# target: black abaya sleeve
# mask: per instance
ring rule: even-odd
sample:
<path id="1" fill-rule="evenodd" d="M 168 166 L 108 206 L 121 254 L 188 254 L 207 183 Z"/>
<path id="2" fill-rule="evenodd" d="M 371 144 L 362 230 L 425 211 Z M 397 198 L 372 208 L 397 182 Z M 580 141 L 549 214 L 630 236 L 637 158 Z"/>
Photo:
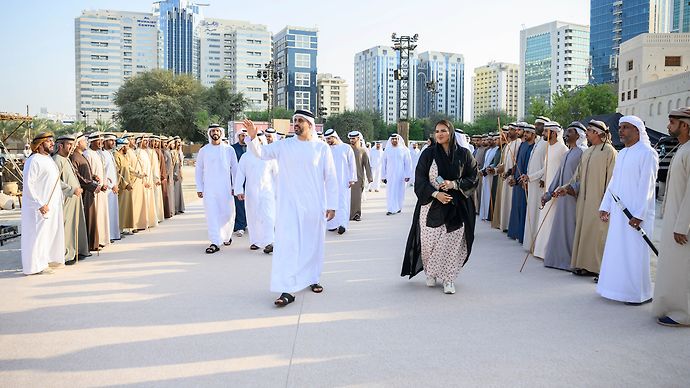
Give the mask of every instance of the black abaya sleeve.
<path id="1" fill-rule="evenodd" d="M 427 204 L 433 200 L 432 195 L 436 190 L 429 181 L 429 170 L 433 161 L 433 153 L 428 147 L 420 156 L 415 172 L 415 183 L 414 187 L 415 193 L 418 199 L 415 208 L 404 254 L 401 276 L 409 276 L 410 279 L 423 270 L 423 266 L 421 258 L 421 240 L 419 223 L 421 206 Z"/>

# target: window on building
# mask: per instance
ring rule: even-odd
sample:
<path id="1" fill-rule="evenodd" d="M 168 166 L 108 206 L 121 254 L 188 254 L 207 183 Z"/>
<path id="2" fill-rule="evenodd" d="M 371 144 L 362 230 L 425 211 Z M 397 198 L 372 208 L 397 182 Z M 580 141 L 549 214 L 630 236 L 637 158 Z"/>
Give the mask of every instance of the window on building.
<path id="1" fill-rule="evenodd" d="M 310 108 L 310 92 L 306 91 L 296 91 L 295 94 L 295 109 L 300 109 L 309 110 Z"/>
<path id="2" fill-rule="evenodd" d="M 665 66 L 672 67 L 680 67 L 681 65 L 681 57 L 679 56 L 666 56 L 665 59 Z"/>
<path id="3" fill-rule="evenodd" d="M 295 53 L 295 67 L 302 68 L 310 68 L 311 66 L 311 56 L 310 54 L 300 53 Z"/>
<path id="4" fill-rule="evenodd" d="M 311 37 L 306 35 L 295 35 L 295 47 L 298 48 L 311 48 Z"/>
<path id="5" fill-rule="evenodd" d="M 633 60 L 631 60 L 627 62 L 627 69 L 628 71 L 632 71 L 633 70 L 633 66 L 634 66 Z"/>
<path id="6" fill-rule="evenodd" d="M 631 91 L 628 91 L 627 94 L 627 99 L 630 100 L 631 98 Z"/>
<path id="7" fill-rule="evenodd" d="M 294 80 L 295 86 L 304 87 L 309 87 L 310 85 L 310 73 L 296 72 L 295 74 L 295 78 Z"/>
<path id="8" fill-rule="evenodd" d="M 635 98 L 635 100 L 638 96 L 638 91 L 636 88 L 633 92 L 633 98 Z"/>
<path id="9" fill-rule="evenodd" d="M 621 101 L 625 101 L 625 92 L 624 92 L 622 93 L 621 94 Z"/>

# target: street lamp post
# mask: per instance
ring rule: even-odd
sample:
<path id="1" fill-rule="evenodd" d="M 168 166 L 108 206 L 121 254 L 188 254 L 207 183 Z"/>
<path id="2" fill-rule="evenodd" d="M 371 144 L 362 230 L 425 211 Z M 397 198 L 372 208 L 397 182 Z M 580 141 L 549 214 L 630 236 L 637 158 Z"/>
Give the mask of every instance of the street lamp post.
<path id="1" fill-rule="evenodd" d="M 411 69 L 411 65 L 410 58 L 417 46 L 418 34 L 411 36 L 404 35 L 399 37 L 395 32 L 391 37 L 393 44 L 393 49 L 399 52 L 400 61 L 397 69 L 394 73 L 395 80 L 399 81 L 398 98 L 398 131 L 407 144 L 409 135 L 409 77 Z"/>
<path id="2" fill-rule="evenodd" d="M 273 91 L 275 82 L 282 80 L 283 76 L 282 72 L 276 70 L 276 65 L 272 59 L 270 62 L 266 64 L 264 69 L 257 70 L 257 77 L 267 84 L 267 93 L 264 94 L 264 99 L 267 103 L 267 109 L 269 126 L 272 118 L 273 104 Z"/>

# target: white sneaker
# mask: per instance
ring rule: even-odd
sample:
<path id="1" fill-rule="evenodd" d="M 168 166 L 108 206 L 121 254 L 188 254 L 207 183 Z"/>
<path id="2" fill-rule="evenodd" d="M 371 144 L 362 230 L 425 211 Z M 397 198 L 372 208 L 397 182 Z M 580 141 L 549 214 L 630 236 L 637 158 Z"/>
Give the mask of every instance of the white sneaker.
<path id="1" fill-rule="evenodd" d="M 444 293 L 447 294 L 454 294 L 455 292 L 455 290 L 454 283 L 451 281 L 447 282 L 444 282 Z"/>
<path id="2" fill-rule="evenodd" d="M 244 230 L 239 230 L 235 232 L 235 235 L 238 237 L 243 237 L 244 233 Z"/>
<path id="3" fill-rule="evenodd" d="M 436 283 L 436 279 L 433 277 L 427 276 L 426 279 L 426 285 L 429 287 L 435 287 Z"/>

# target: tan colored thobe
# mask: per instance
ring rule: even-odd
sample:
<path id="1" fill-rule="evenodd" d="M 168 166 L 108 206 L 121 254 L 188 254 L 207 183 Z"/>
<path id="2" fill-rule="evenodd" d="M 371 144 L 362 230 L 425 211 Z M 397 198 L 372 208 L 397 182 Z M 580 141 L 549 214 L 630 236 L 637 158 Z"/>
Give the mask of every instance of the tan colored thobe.
<path id="1" fill-rule="evenodd" d="M 584 152 L 579 165 L 572 185 L 577 194 L 576 226 L 571 264 L 572 269 L 584 269 L 590 272 L 599 273 L 601 265 L 608 229 L 608 224 L 601 221 L 599 217 L 599 208 L 606 189 L 613 173 L 617 152 L 610 143 L 605 143 L 590 147 Z"/>

